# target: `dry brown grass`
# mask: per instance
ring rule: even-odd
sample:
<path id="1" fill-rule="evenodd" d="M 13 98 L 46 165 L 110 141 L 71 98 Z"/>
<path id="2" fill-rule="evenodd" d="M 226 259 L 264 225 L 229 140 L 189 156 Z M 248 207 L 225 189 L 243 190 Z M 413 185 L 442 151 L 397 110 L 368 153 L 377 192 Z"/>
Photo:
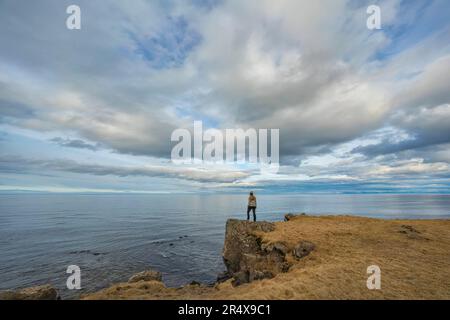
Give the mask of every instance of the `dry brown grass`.
<path id="1" fill-rule="evenodd" d="M 316 244 L 316 249 L 308 256 L 298 261 L 288 257 L 294 264 L 288 273 L 278 274 L 275 278 L 258 281 L 236 287 L 232 287 L 229 281 L 212 288 L 196 286 L 187 286 L 183 288 L 165 288 L 163 284 L 155 282 L 142 282 L 134 284 L 119 284 L 86 297 L 88 299 L 450 299 L 450 220 L 386 220 L 347 216 L 300 216 L 288 222 L 277 222 L 275 232 L 260 234 L 264 242 L 284 241 L 291 248 L 301 240 L 307 240 Z M 381 290 L 368 290 L 366 285 L 368 265 L 378 265 L 381 269 Z M 420 233 L 413 232 L 404 225 L 410 226 Z"/>

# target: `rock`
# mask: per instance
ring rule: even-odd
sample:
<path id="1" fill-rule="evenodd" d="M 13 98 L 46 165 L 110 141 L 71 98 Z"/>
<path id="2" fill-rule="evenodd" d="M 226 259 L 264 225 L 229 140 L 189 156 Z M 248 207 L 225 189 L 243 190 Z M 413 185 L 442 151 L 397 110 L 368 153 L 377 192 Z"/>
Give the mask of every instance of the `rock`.
<path id="1" fill-rule="evenodd" d="M 223 251 L 223 259 L 229 273 L 233 274 L 239 272 L 241 269 L 241 261 L 245 254 L 253 254 L 261 251 L 261 247 L 257 238 L 254 234 L 255 231 L 269 232 L 274 230 L 275 228 L 274 224 L 266 222 L 256 222 L 242 221 L 233 219 L 229 219 L 226 224 L 225 241 Z"/>
<path id="2" fill-rule="evenodd" d="M 234 274 L 232 284 L 233 286 L 237 286 L 246 283 L 253 282 L 251 281 L 266 279 L 275 277 L 274 276 L 274 275 L 271 271 L 265 270 L 261 271 L 255 270 L 247 270 L 245 271 L 241 271 Z"/>
<path id="3" fill-rule="evenodd" d="M 201 286 L 201 283 L 197 281 L 193 280 L 195 281 L 192 281 L 188 284 L 191 286 Z"/>
<path id="4" fill-rule="evenodd" d="M 290 213 L 286 214 L 285 213 L 284 220 L 285 222 L 289 221 L 297 215 Z"/>
<path id="5" fill-rule="evenodd" d="M 223 258 L 227 271 L 227 275 L 233 278 L 233 285 L 237 285 L 265 278 L 270 278 L 281 272 L 286 272 L 289 268 L 289 264 L 285 261 L 285 256 L 288 250 L 285 244 L 280 242 L 269 244 L 262 244 L 260 239 L 255 232 L 272 232 L 275 228 L 275 224 L 263 221 L 257 222 L 251 222 L 232 219 L 227 221 L 223 254 Z"/>
<path id="6" fill-rule="evenodd" d="M 422 236 L 420 231 L 409 225 L 401 225 L 401 229 L 397 232 L 404 234 L 409 238 L 411 239 L 422 240 L 431 240 L 427 238 Z"/>
<path id="7" fill-rule="evenodd" d="M 409 225 L 402 225 L 401 228 L 402 228 L 404 232 L 408 232 L 420 234 L 422 232 L 420 232 L 413 227 Z"/>
<path id="8" fill-rule="evenodd" d="M 254 280 L 260 280 L 274 277 L 274 274 L 270 271 L 266 270 L 262 271 L 256 271 L 258 270 L 249 273 L 249 282 L 253 281 Z"/>
<path id="9" fill-rule="evenodd" d="M 276 242 L 274 243 L 264 244 L 260 247 L 265 251 L 270 252 L 274 250 L 277 250 L 284 254 L 286 254 L 288 253 L 288 249 L 285 243 L 281 242 Z"/>
<path id="10" fill-rule="evenodd" d="M 136 274 L 129 278 L 128 282 L 131 283 L 137 282 L 140 281 L 162 281 L 162 275 L 160 272 L 151 270 L 147 270 Z"/>
<path id="11" fill-rule="evenodd" d="M 312 243 L 308 241 L 301 241 L 300 243 L 296 245 L 293 251 L 294 258 L 295 257 L 299 259 L 302 258 L 306 256 L 315 249 L 315 245 Z"/>
<path id="12" fill-rule="evenodd" d="M 286 222 L 292 220 L 294 218 L 301 216 L 306 216 L 306 213 L 296 214 L 289 213 L 284 216 L 284 221 Z"/>
<path id="13" fill-rule="evenodd" d="M 43 285 L 41 286 L 37 286 L 23 289 L 15 290 L 11 290 L 0 292 L 0 300 L 59 300 L 60 298 L 56 289 L 50 285 Z"/>
<path id="14" fill-rule="evenodd" d="M 219 283 L 224 282 L 230 279 L 231 277 L 232 279 L 232 275 L 231 275 L 226 271 L 219 273 L 217 277 L 216 282 Z"/>
<path id="15" fill-rule="evenodd" d="M 90 250 L 80 250 L 78 251 L 72 251 L 68 253 L 73 254 L 91 254 L 95 256 L 98 256 L 104 254 L 99 252 L 94 252 Z"/>
<path id="16" fill-rule="evenodd" d="M 241 271 L 234 274 L 233 277 L 232 285 L 234 286 L 238 286 L 242 284 L 250 282 L 249 281 L 249 272 L 247 271 Z"/>

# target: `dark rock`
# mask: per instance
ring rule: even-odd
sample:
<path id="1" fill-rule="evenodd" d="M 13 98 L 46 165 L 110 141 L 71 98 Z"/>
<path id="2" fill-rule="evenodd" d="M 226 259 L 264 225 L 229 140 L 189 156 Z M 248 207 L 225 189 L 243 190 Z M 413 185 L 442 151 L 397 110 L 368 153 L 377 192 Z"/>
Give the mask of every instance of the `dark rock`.
<path id="1" fill-rule="evenodd" d="M 249 282 L 253 281 L 254 280 L 260 280 L 274 277 L 274 274 L 270 271 L 267 270 L 259 271 L 256 270 L 252 272 L 249 272 Z"/>
<path id="2" fill-rule="evenodd" d="M 419 234 L 422 232 L 420 232 L 411 226 L 409 225 L 402 225 L 401 228 L 405 231 Z"/>
<path id="3" fill-rule="evenodd" d="M 98 256 L 104 254 L 99 252 L 94 252 L 90 250 L 80 250 L 78 251 L 72 251 L 68 253 L 71 254 L 91 254 L 95 256 Z"/>
<path id="4" fill-rule="evenodd" d="M 295 257 L 299 259 L 302 258 L 306 256 L 315 249 L 315 245 L 312 243 L 308 241 L 301 241 L 300 243 L 296 245 L 293 251 L 294 258 Z"/>
<path id="5" fill-rule="evenodd" d="M 193 280 L 195 281 L 191 281 L 189 285 L 194 286 L 199 286 L 202 284 L 200 282 Z"/>
<path id="6" fill-rule="evenodd" d="M 296 216 L 295 214 L 289 213 L 287 214 L 285 214 L 284 219 L 285 223 L 286 222 L 290 220 Z"/>
<path id="7" fill-rule="evenodd" d="M 266 279 L 275 277 L 274 276 L 274 275 L 271 271 L 265 270 L 261 271 L 257 270 L 244 270 L 246 271 L 241 271 L 234 274 L 232 284 L 233 286 L 237 286 L 246 283 L 253 282 L 251 281 Z"/>
<path id="8" fill-rule="evenodd" d="M 285 272 L 289 269 L 289 264 L 285 261 L 285 256 L 288 250 L 285 244 L 280 242 L 269 244 L 262 244 L 260 238 L 254 233 L 259 232 L 272 232 L 275 228 L 275 224 L 263 221 L 259 222 L 253 222 L 231 219 L 227 221 L 223 254 L 223 259 L 229 276 L 233 278 L 232 285 L 238 285 L 256 280 L 272 277 L 278 273 Z"/>
<path id="9" fill-rule="evenodd" d="M 250 280 L 248 271 L 241 271 L 234 274 L 233 277 L 232 285 L 234 286 L 238 286 L 245 283 L 248 283 Z"/>
<path id="10" fill-rule="evenodd" d="M 60 298 L 58 294 L 57 290 L 50 285 L 43 285 L 41 286 L 32 287 L 18 290 L 11 290 L 0 292 L 0 300 L 59 300 Z"/>
<path id="11" fill-rule="evenodd" d="M 252 222 L 229 219 L 226 224 L 225 241 L 223 251 L 223 258 L 226 266 L 229 273 L 233 274 L 239 272 L 241 269 L 241 262 L 246 254 L 253 254 L 261 251 L 259 240 L 254 234 L 255 231 L 261 231 L 266 232 L 273 231 L 275 227 L 272 223 L 264 222 Z"/>
<path id="12" fill-rule="evenodd" d="M 411 239 L 422 240 L 429 240 L 429 239 L 421 235 L 421 232 L 409 225 L 401 225 L 400 230 L 397 232 L 404 234 L 409 238 Z"/>
<path id="13" fill-rule="evenodd" d="M 296 214 L 289 213 L 284 216 L 284 221 L 286 222 L 291 220 L 297 217 L 302 216 L 306 216 L 306 213 Z"/>
<path id="14" fill-rule="evenodd" d="M 219 283 L 224 282 L 233 277 L 226 271 L 219 273 L 217 277 L 216 282 Z"/>
<path id="15" fill-rule="evenodd" d="M 287 254 L 288 253 L 288 249 L 285 243 L 281 242 L 274 242 L 276 243 L 264 244 L 261 247 L 264 251 L 269 252 L 274 251 L 272 250 L 277 250 L 283 254 Z"/>
<path id="16" fill-rule="evenodd" d="M 136 274 L 129 278 L 128 282 L 131 283 L 137 282 L 140 281 L 162 281 L 162 275 L 160 272 L 152 270 L 148 270 Z"/>

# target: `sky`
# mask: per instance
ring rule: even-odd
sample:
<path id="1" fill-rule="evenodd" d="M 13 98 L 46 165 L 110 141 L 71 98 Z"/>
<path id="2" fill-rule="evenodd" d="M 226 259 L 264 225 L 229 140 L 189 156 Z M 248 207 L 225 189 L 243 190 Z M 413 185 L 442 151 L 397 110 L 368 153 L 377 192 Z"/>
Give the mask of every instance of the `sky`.
<path id="1" fill-rule="evenodd" d="M 450 3 L 446 0 L 377 1 L 337 0 L 276 0 L 167 0 L 99 1 L 77 0 L 0 0 L 0 193 L 19 192 L 128 192 L 151 193 L 241 192 L 246 191 L 281 193 L 421 193 L 450 194 Z M 280 166 L 278 173 L 261 172 L 256 166 L 233 163 L 176 164 L 171 161 L 172 131 L 181 128 L 192 130 L 194 121 L 202 121 L 205 128 L 222 130 L 236 128 L 279 129 Z M 66 8 L 73 3 L 81 8 L 81 30 L 68 30 Z M 370 4 L 381 8 L 381 29 L 368 30 L 366 23 Z"/>

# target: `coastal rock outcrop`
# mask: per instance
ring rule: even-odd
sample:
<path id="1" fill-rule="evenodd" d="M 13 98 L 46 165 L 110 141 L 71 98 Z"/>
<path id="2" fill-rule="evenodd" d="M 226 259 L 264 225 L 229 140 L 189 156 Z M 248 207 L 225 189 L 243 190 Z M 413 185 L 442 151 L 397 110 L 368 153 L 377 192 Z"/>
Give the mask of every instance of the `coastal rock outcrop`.
<path id="1" fill-rule="evenodd" d="M 307 214 L 305 213 L 297 214 L 289 213 L 287 214 L 285 214 L 284 219 L 285 222 L 292 220 L 292 219 L 300 216 L 304 216 Z"/>
<path id="2" fill-rule="evenodd" d="M 0 292 L 0 300 L 59 300 L 60 298 L 56 289 L 50 285 L 43 285 L 41 286 L 30 287 L 25 289 L 13 290 L 9 290 Z"/>
<path id="3" fill-rule="evenodd" d="M 143 271 L 134 275 L 129 278 L 128 283 L 132 283 L 142 281 L 162 281 L 162 276 L 161 272 L 156 271 L 152 270 L 145 270 L 147 271 Z"/>
<path id="4" fill-rule="evenodd" d="M 290 266 L 285 257 L 288 250 L 285 244 L 280 242 L 279 243 L 263 244 L 258 232 L 270 232 L 275 230 L 275 224 L 268 222 L 252 222 L 233 219 L 229 219 L 226 224 L 226 229 L 223 253 L 223 259 L 227 270 L 226 274 L 233 279 L 233 285 L 238 285 L 256 280 L 267 278 L 271 278 L 281 272 L 287 272 Z"/>
<path id="5" fill-rule="evenodd" d="M 400 229 L 398 232 L 402 234 L 405 234 L 409 239 L 422 240 L 430 240 L 422 235 L 420 231 L 410 225 L 401 225 Z"/>
<path id="6" fill-rule="evenodd" d="M 298 259 L 302 258 L 306 256 L 315 249 L 315 245 L 312 243 L 308 241 L 302 241 L 296 245 L 293 251 L 293 253 L 294 257 Z"/>

